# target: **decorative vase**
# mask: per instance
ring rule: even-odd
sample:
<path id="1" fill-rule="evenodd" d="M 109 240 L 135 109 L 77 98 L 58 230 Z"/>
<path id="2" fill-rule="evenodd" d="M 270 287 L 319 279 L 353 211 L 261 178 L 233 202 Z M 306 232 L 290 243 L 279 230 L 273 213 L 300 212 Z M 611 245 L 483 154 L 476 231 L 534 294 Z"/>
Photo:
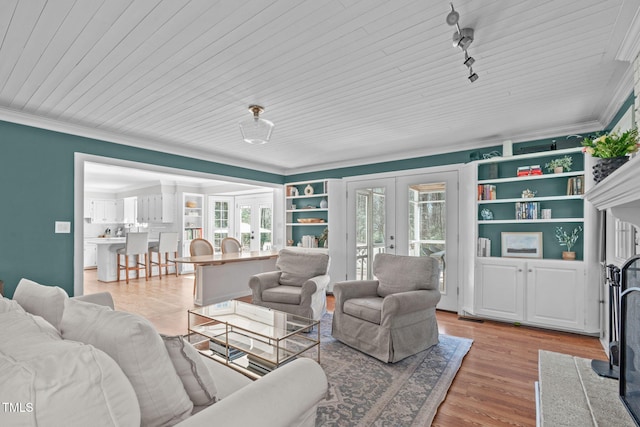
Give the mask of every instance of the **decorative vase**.
<path id="1" fill-rule="evenodd" d="M 314 194 L 314 190 L 312 186 L 309 184 L 305 187 L 304 191 L 305 195 L 312 195 Z"/>
<path id="2" fill-rule="evenodd" d="M 562 259 L 565 260 L 575 260 L 576 256 L 576 253 L 572 251 L 563 251 L 562 254 Z"/>
<path id="3" fill-rule="evenodd" d="M 561 166 L 557 166 L 559 167 L 554 168 L 554 173 L 556 174 L 563 173 L 563 167 Z"/>
<path id="4" fill-rule="evenodd" d="M 621 157 L 607 158 L 599 158 L 597 162 L 593 167 L 593 174 L 594 180 L 597 184 L 604 179 L 628 161 L 629 158 L 626 155 Z"/>
<path id="5" fill-rule="evenodd" d="M 325 209 L 328 207 L 328 203 L 326 199 L 323 198 L 320 203 L 320 208 Z"/>

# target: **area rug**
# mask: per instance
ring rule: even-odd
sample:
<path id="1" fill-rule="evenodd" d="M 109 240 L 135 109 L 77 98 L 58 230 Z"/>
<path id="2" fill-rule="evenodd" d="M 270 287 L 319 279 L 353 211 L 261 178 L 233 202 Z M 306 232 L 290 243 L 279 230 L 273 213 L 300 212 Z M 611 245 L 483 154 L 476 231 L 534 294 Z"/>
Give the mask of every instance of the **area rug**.
<path id="1" fill-rule="evenodd" d="M 394 364 L 385 364 L 350 347 L 334 339 L 331 335 L 332 314 L 326 314 L 321 321 L 321 364 L 328 378 L 329 390 L 327 399 L 319 404 L 316 426 L 338 426 L 342 427 L 359 426 L 430 426 L 432 421 L 472 343 L 470 339 L 441 335 L 439 344 Z"/>

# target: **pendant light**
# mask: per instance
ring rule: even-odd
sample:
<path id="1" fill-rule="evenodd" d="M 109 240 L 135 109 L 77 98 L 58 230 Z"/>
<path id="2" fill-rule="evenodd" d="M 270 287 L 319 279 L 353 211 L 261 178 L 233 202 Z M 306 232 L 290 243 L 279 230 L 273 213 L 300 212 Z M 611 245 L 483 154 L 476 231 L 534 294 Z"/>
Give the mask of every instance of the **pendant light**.
<path id="1" fill-rule="evenodd" d="M 243 139 L 245 142 L 258 145 L 267 143 L 270 139 L 273 129 L 276 126 L 270 121 L 260 118 L 258 115 L 264 111 L 263 107 L 256 105 L 252 105 L 248 108 L 253 114 L 253 118 L 244 120 L 239 123 Z"/>

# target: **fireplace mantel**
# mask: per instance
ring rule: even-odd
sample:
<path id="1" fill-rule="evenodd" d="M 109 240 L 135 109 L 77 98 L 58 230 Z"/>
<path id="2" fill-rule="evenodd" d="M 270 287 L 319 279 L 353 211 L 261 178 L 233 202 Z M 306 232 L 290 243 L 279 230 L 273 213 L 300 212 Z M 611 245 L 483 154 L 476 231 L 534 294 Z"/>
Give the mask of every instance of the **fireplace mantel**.
<path id="1" fill-rule="evenodd" d="M 640 155 L 637 155 L 602 181 L 594 186 L 585 193 L 585 198 L 589 201 L 599 210 L 604 210 L 610 208 L 613 215 L 623 221 L 631 223 L 640 227 Z"/>

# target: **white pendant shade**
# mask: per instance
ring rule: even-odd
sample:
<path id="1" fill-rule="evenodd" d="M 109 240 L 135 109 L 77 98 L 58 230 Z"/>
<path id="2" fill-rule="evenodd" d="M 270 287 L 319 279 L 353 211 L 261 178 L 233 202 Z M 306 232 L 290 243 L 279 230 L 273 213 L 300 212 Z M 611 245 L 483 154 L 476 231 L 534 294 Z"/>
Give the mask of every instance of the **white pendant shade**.
<path id="1" fill-rule="evenodd" d="M 254 117 L 240 122 L 239 124 L 244 141 L 251 144 L 266 144 L 270 139 L 273 129 L 275 126 L 272 122 L 259 117 L 259 113 L 263 111 L 263 108 L 259 106 L 250 106 L 249 109 L 254 113 Z"/>

